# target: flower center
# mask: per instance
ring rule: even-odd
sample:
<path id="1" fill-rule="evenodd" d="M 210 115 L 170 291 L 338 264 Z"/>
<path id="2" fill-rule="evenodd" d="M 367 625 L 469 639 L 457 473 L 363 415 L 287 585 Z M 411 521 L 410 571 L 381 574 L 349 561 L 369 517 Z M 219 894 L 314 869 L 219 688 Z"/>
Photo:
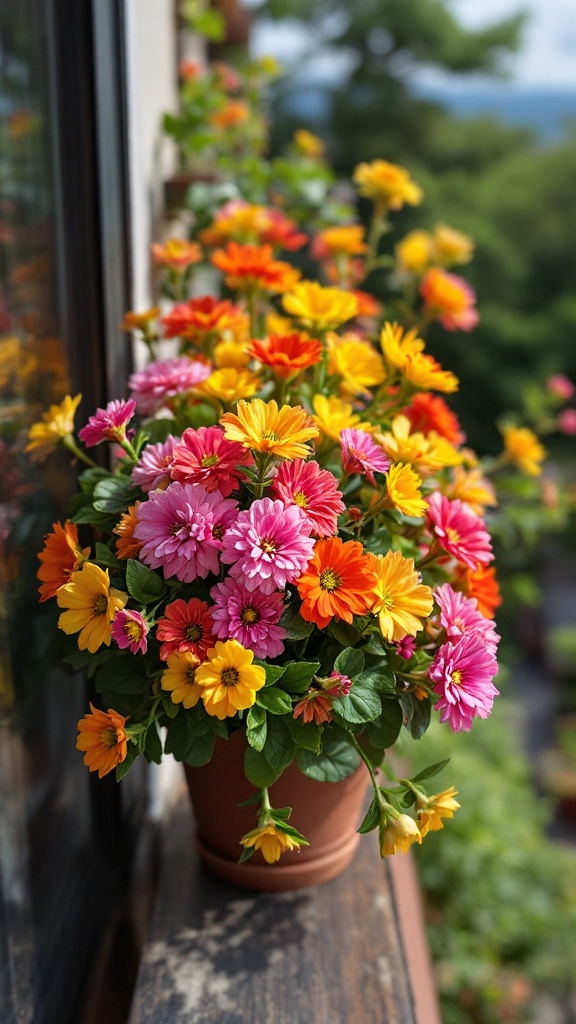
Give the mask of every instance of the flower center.
<path id="1" fill-rule="evenodd" d="M 186 672 L 186 680 L 189 685 L 194 685 L 195 681 L 196 665 L 188 665 Z"/>
<path id="2" fill-rule="evenodd" d="M 93 608 L 93 612 L 95 616 L 104 615 L 106 614 L 108 606 L 108 600 L 105 594 L 101 594 L 94 597 Z"/>
<path id="3" fill-rule="evenodd" d="M 383 603 L 384 607 L 388 610 L 392 609 L 394 606 L 394 600 L 392 594 L 387 590 L 383 597 Z"/>
<path id="4" fill-rule="evenodd" d="M 277 547 L 276 542 L 269 538 L 262 538 L 260 541 L 260 547 L 263 552 L 267 554 L 271 554 L 275 552 Z"/>
<path id="5" fill-rule="evenodd" d="M 214 539 L 219 540 L 223 539 L 224 533 L 224 524 L 219 524 L 212 527 L 212 535 Z"/>
<path id="6" fill-rule="evenodd" d="M 303 491 L 295 491 L 293 494 L 293 499 L 296 505 L 304 509 L 308 508 L 309 503 L 308 499 L 306 495 Z"/>
<path id="7" fill-rule="evenodd" d="M 186 630 L 185 636 L 186 640 L 195 643 L 202 639 L 203 631 L 202 626 L 198 623 L 192 623 Z"/>
<path id="8" fill-rule="evenodd" d="M 271 430 L 265 430 L 262 435 L 262 440 L 268 440 L 274 442 L 280 441 L 278 435 Z"/>
<path id="9" fill-rule="evenodd" d="M 136 641 L 141 639 L 143 632 L 142 626 L 138 623 L 133 621 L 126 622 L 124 627 L 126 636 L 130 641 Z"/>
<path id="10" fill-rule="evenodd" d="M 200 463 L 203 468 L 210 468 L 218 464 L 220 458 L 215 454 L 207 455 L 202 458 Z"/>
<path id="11" fill-rule="evenodd" d="M 460 687 L 462 678 L 462 674 L 460 670 L 455 670 L 451 676 L 451 682 Z"/>
<path id="12" fill-rule="evenodd" d="M 239 678 L 239 674 L 237 669 L 233 667 L 224 668 L 221 674 L 221 679 L 222 685 L 227 686 L 233 686 L 237 685 Z"/>
<path id="13" fill-rule="evenodd" d="M 451 543 L 456 545 L 462 540 L 458 532 L 454 528 L 448 527 L 446 529 L 446 534 Z"/>
<path id="14" fill-rule="evenodd" d="M 322 589 L 331 593 L 335 591 L 342 584 L 342 579 L 334 569 L 330 568 L 323 569 L 319 576 L 319 582 Z"/>
<path id="15" fill-rule="evenodd" d="M 118 739 L 117 730 L 109 726 L 100 733 L 100 739 L 103 746 L 109 749 L 117 745 Z"/>
<path id="16" fill-rule="evenodd" d="M 247 606 L 242 610 L 240 618 L 242 623 L 250 625 L 258 622 L 260 616 L 258 611 L 252 606 Z"/>

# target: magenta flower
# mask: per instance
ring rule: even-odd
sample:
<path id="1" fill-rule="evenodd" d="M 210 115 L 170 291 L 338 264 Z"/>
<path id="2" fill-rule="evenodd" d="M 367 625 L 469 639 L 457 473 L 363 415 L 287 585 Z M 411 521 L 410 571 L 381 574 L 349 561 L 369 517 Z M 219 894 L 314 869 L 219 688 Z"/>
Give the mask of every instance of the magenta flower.
<path id="1" fill-rule="evenodd" d="M 368 432 L 353 428 L 344 428 L 340 433 L 342 452 L 342 462 L 344 470 L 347 474 L 360 474 L 365 476 L 372 485 L 376 486 L 374 472 L 386 473 L 390 467 L 391 461 L 383 451 L 376 443 Z"/>
<path id="2" fill-rule="evenodd" d="M 204 578 L 210 573 L 218 574 L 220 570 L 218 554 L 227 525 L 236 517 L 237 502 L 231 499 L 223 499 L 219 493 L 208 494 L 202 486 L 173 483 L 165 490 L 151 491 L 148 499 L 140 503 L 137 510 L 138 522 L 134 530 L 134 537 L 143 544 L 138 557 L 152 568 L 162 567 L 165 579 L 174 576 L 182 582 L 191 582 L 199 577 Z"/>
<path id="3" fill-rule="evenodd" d="M 427 515 L 434 534 L 442 548 L 458 560 L 474 570 L 481 564 L 486 564 L 493 559 L 491 540 L 482 519 L 471 510 L 469 506 L 459 499 L 451 501 L 438 492 L 434 492 L 428 497 L 429 505 Z"/>
<path id="4" fill-rule="evenodd" d="M 335 478 L 331 472 L 321 469 L 316 461 L 307 462 L 301 459 L 281 464 L 270 488 L 271 497 L 281 500 L 285 506 L 297 505 L 309 523 L 311 531 L 317 537 L 331 537 L 337 532 L 337 516 L 346 509 Z"/>
<path id="5" fill-rule="evenodd" d="M 235 639 L 244 647 L 253 651 L 257 658 L 276 657 L 283 652 L 286 630 L 278 625 L 284 606 L 284 598 L 282 593 L 275 591 L 270 594 L 265 594 L 259 590 L 249 590 L 241 581 L 229 578 L 211 588 L 210 595 L 215 604 L 211 609 L 215 634 L 220 640 Z"/>
<path id="6" fill-rule="evenodd" d="M 546 379 L 546 387 L 549 392 L 562 400 L 567 401 L 575 394 L 575 387 L 572 381 L 565 374 L 553 374 Z"/>
<path id="7" fill-rule="evenodd" d="M 478 609 L 476 599 L 467 597 L 463 593 L 454 591 L 450 584 L 446 583 L 434 590 L 434 598 L 440 609 L 440 622 L 446 631 L 447 639 L 454 644 L 463 636 L 472 634 L 481 636 L 488 649 L 495 654 L 499 643 L 500 638 L 495 629 L 495 623 L 482 615 Z"/>
<path id="8" fill-rule="evenodd" d="M 465 634 L 456 644 L 446 643 L 439 648 L 429 671 L 430 680 L 434 683 L 433 690 L 440 698 L 434 708 L 440 712 L 440 722 L 448 721 L 454 732 L 469 731 L 474 717 L 487 718 L 492 708 L 494 698 L 499 692 L 491 681 L 499 668 L 493 652 L 488 648 L 482 636 L 477 634 Z"/>
<path id="9" fill-rule="evenodd" d="M 242 473 L 237 466 L 253 464 L 253 456 L 241 443 L 227 440 L 222 429 L 217 426 L 211 427 L 189 428 L 185 430 L 180 441 L 175 448 L 171 469 L 172 477 L 182 483 L 201 483 L 209 493 L 218 490 L 225 497 L 238 488 Z"/>
<path id="10" fill-rule="evenodd" d="M 407 661 L 411 659 L 415 652 L 416 648 L 416 640 L 414 636 L 407 635 L 399 640 L 395 645 L 395 653 Z"/>
<path id="11" fill-rule="evenodd" d="M 174 396 L 185 393 L 207 379 L 212 374 L 212 368 L 203 362 L 190 360 L 185 355 L 164 361 L 153 362 L 140 371 L 133 373 L 129 379 L 129 388 L 136 401 L 138 411 L 143 415 L 147 416 L 155 414 Z"/>
<path id="12" fill-rule="evenodd" d="M 98 408 L 95 415 L 90 417 L 87 425 L 78 432 L 79 437 L 87 447 L 94 446 L 106 440 L 119 441 L 124 440 L 126 436 L 126 426 L 135 414 L 137 403 L 133 400 L 113 400 L 107 404 L 106 409 Z"/>
<path id="13" fill-rule="evenodd" d="M 339 697 L 346 696 L 349 694 L 352 687 L 352 680 L 345 675 L 333 670 L 328 677 L 331 683 L 331 686 L 326 686 L 323 692 L 332 697 Z"/>
<path id="14" fill-rule="evenodd" d="M 248 590 L 258 590 L 264 594 L 270 594 L 277 589 L 284 590 L 287 584 L 295 581 L 306 567 L 312 555 L 315 541 L 310 537 L 310 525 L 296 505 L 285 507 L 281 501 L 264 498 L 255 500 L 249 509 L 239 513 L 235 523 L 226 531 L 221 558 L 223 562 L 232 563 L 230 575 L 240 580 Z"/>
<path id="15" fill-rule="evenodd" d="M 572 408 L 568 408 L 561 411 L 558 416 L 558 429 L 563 433 L 569 436 L 572 436 L 576 434 L 576 409 Z"/>
<path id="16" fill-rule="evenodd" d="M 132 654 L 140 653 L 144 654 L 147 650 L 147 644 L 148 624 L 140 612 L 126 608 L 116 613 L 111 626 L 111 634 L 120 649 L 129 648 Z"/>
<path id="17" fill-rule="evenodd" d="M 143 449 L 139 462 L 135 465 L 131 475 L 132 481 L 146 493 L 159 488 L 165 489 L 171 481 L 170 469 L 172 461 L 173 449 L 178 439 L 169 434 L 165 442 L 147 446 Z"/>

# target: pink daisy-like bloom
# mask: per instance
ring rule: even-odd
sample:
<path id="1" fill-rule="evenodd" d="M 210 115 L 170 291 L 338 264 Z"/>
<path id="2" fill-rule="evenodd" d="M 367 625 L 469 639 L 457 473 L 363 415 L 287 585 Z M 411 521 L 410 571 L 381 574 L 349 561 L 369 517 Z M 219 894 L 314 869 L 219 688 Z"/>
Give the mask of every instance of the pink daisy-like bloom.
<path id="1" fill-rule="evenodd" d="M 218 490 L 225 498 L 238 488 L 242 474 L 238 466 L 253 464 L 253 456 L 241 443 L 225 439 L 223 428 L 215 427 L 186 428 L 179 443 L 175 446 L 171 468 L 172 478 L 182 483 L 200 483 L 209 493 Z"/>
<path id="2" fill-rule="evenodd" d="M 467 597 L 464 593 L 455 591 L 447 582 L 434 591 L 434 598 L 440 609 L 440 622 L 446 631 L 447 638 L 452 643 L 457 643 L 459 639 L 465 635 L 477 635 L 481 636 L 488 649 L 495 655 L 500 639 L 495 629 L 495 622 L 484 617 L 478 609 L 476 599 Z"/>
<path id="3" fill-rule="evenodd" d="M 438 492 L 434 492 L 428 497 L 429 505 L 427 515 L 434 534 L 443 549 L 459 561 L 474 570 L 481 564 L 486 564 L 493 559 L 491 540 L 482 518 L 474 513 L 469 506 L 459 499 L 450 500 Z"/>
<path id="4" fill-rule="evenodd" d="M 126 426 L 135 414 L 137 403 L 133 400 L 113 400 L 107 404 L 106 409 L 98 408 L 95 415 L 90 417 L 87 425 L 78 432 L 78 436 L 87 447 L 94 446 L 106 440 L 116 441 L 123 440 L 126 435 Z"/>
<path id="5" fill-rule="evenodd" d="M 376 443 L 368 432 L 353 428 L 344 428 L 340 433 L 342 452 L 342 462 L 344 470 L 347 474 L 360 474 L 365 476 L 372 485 L 376 486 L 374 472 L 386 473 L 390 467 L 391 461 L 383 451 Z"/>
<path id="6" fill-rule="evenodd" d="M 239 578 L 248 590 L 258 590 L 264 594 L 270 594 L 277 589 L 284 590 L 288 583 L 294 582 L 304 571 L 313 553 L 314 541 L 310 535 L 310 525 L 297 506 L 285 506 L 281 501 L 268 498 L 256 499 L 249 509 L 240 512 L 236 520 L 225 534 L 221 559 L 227 563 L 231 563 L 230 576 Z"/>
<path id="7" fill-rule="evenodd" d="M 278 625 L 283 609 L 283 594 L 277 591 L 270 594 L 265 594 L 258 590 L 250 590 L 239 580 L 229 578 L 211 588 L 210 595 L 215 605 L 211 608 L 215 634 L 220 640 L 235 639 L 244 647 L 253 651 L 257 658 L 276 657 L 284 651 L 283 641 L 286 637 L 286 630 Z"/>
<path id="8" fill-rule="evenodd" d="M 137 524 L 134 530 L 134 537 L 143 544 L 138 557 L 151 568 L 162 567 L 165 579 L 174 576 L 182 582 L 191 582 L 197 578 L 205 578 L 210 573 L 218 574 L 220 570 L 218 554 L 227 525 L 236 517 L 237 503 L 234 499 L 225 499 L 217 492 L 210 494 L 201 486 L 173 482 L 165 491 L 151 491 L 148 499 L 140 503 L 137 510 Z"/>
<path id="9" fill-rule="evenodd" d="M 416 648 L 416 641 L 414 636 L 407 635 L 395 644 L 395 653 L 407 661 L 411 659 L 415 652 Z"/>
<path id="10" fill-rule="evenodd" d="M 434 683 L 433 690 L 440 698 L 434 708 L 440 712 L 440 722 L 449 722 L 453 732 L 469 731 L 474 717 L 487 718 L 492 709 L 494 698 L 499 692 L 491 681 L 499 668 L 493 652 L 488 649 L 482 636 L 475 634 L 466 634 L 455 644 L 447 643 L 440 647 L 429 670 L 430 680 Z"/>
<path id="11" fill-rule="evenodd" d="M 116 613 L 111 626 L 111 635 L 120 649 L 129 648 L 131 653 L 146 653 L 148 643 L 147 639 L 148 631 L 148 625 L 141 613 L 135 610 L 125 608 Z"/>
<path id="12" fill-rule="evenodd" d="M 290 462 L 282 462 L 270 488 L 271 497 L 281 500 L 285 506 L 296 505 L 308 522 L 312 533 L 318 537 L 329 537 L 335 535 L 337 528 L 337 517 L 346 509 L 335 478 L 331 472 L 323 469 L 314 461 L 295 460 Z"/>
<path id="13" fill-rule="evenodd" d="M 178 599 L 166 606 L 164 617 L 157 621 L 156 637 L 161 643 L 160 658 L 165 661 L 174 653 L 190 652 L 201 662 L 205 660 L 209 648 L 213 647 L 216 639 L 211 612 L 207 603 L 196 598 L 187 601 Z"/>
<path id="14" fill-rule="evenodd" d="M 142 370 L 132 374 L 129 379 L 129 388 L 135 399 L 138 411 L 145 416 L 153 415 L 174 396 L 184 393 L 206 380 L 212 373 L 212 367 L 200 361 L 193 361 L 184 356 L 179 356 L 163 362 L 159 361 L 151 363 Z"/>
<path id="15" fill-rule="evenodd" d="M 171 481 L 170 469 L 174 447 L 178 439 L 169 434 L 165 442 L 146 446 L 143 450 L 139 461 L 135 466 L 131 475 L 132 481 L 146 493 L 160 488 L 165 489 Z"/>

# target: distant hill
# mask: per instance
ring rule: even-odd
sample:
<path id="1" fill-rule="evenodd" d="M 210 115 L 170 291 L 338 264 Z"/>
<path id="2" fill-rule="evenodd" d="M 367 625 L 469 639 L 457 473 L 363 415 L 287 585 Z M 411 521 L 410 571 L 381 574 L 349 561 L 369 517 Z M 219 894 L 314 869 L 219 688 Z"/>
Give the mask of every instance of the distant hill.
<path id="1" fill-rule="evenodd" d="M 457 116 L 465 118 L 488 114 L 515 125 L 533 127 L 544 142 L 553 142 L 560 138 L 570 121 L 576 129 L 576 89 L 521 88 L 517 86 L 500 86 L 445 88 L 415 87 L 414 91 L 420 96 L 445 106 Z"/>

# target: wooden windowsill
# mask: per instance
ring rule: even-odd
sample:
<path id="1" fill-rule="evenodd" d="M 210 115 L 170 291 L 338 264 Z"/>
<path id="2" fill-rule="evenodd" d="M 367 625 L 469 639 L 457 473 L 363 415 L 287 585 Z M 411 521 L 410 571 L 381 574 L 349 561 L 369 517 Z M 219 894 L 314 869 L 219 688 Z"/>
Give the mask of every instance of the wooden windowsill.
<path id="1" fill-rule="evenodd" d="M 162 824 L 163 842 L 158 887 L 133 999 L 129 1024 L 348 1024 L 440 1024 L 423 929 L 417 888 L 408 857 L 392 858 L 404 861 L 404 869 L 381 863 L 374 835 L 362 836 L 354 862 L 341 877 L 317 887 L 279 894 L 255 894 L 212 878 L 203 867 L 194 849 L 192 816 L 184 783 L 174 793 Z"/>

